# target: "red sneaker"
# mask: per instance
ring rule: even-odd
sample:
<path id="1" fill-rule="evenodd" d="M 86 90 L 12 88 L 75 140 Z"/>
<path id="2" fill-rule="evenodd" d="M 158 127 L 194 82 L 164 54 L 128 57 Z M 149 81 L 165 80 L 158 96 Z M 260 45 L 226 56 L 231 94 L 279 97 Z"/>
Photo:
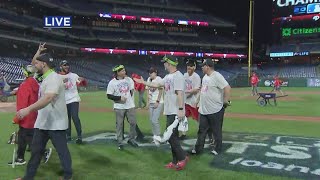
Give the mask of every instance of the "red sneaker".
<path id="1" fill-rule="evenodd" d="M 186 158 L 184 160 L 180 161 L 176 164 L 176 170 L 179 171 L 184 169 L 186 165 L 189 160 L 189 158 L 187 155 Z"/>
<path id="2" fill-rule="evenodd" d="M 176 167 L 176 165 L 172 162 L 168 163 L 166 166 L 165 164 L 165 168 L 170 169 L 175 169 Z"/>

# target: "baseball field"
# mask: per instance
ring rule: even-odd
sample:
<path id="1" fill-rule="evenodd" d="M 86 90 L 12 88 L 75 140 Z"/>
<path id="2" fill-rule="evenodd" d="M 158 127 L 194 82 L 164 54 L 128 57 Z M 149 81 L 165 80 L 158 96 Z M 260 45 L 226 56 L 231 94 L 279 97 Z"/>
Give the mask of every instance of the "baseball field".
<path id="1" fill-rule="evenodd" d="M 115 140 L 115 116 L 112 110 L 112 102 L 106 99 L 105 92 L 81 92 L 82 99 L 80 115 L 84 136 L 84 145 L 78 145 L 72 142 L 69 145 L 73 162 L 74 180 L 123 179 L 137 180 L 174 179 L 235 179 L 240 180 L 257 179 L 266 180 L 295 179 L 320 179 L 320 112 L 319 108 L 320 96 L 319 88 L 283 88 L 288 96 L 277 99 L 278 105 L 261 107 L 256 102 L 257 97 L 251 97 L 249 88 L 233 88 L 232 93 L 232 105 L 226 111 L 223 127 L 224 134 L 223 138 L 224 142 L 223 153 L 217 156 L 213 156 L 207 152 L 199 156 L 191 156 L 190 161 L 185 170 L 177 171 L 165 169 L 164 165 L 172 160 L 168 144 L 164 144 L 156 148 L 151 142 L 151 138 L 147 137 L 145 141 L 141 143 L 139 148 L 125 146 L 125 151 L 118 151 Z M 10 134 L 18 128 L 11 123 L 16 105 L 12 102 L 0 103 L 0 180 L 11 180 L 24 174 L 26 165 L 13 168 L 6 164 L 11 160 L 14 146 L 7 144 Z M 57 152 L 53 151 L 51 158 L 47 164 L 41 164 L 36 177 L 40 180 L 56 180 L 62 174 Z M 141 109 L 137 111 L 138 124 L 146 136 L 151 136 L 151 127 L 147 110 Z M 186 150 L 191 148 L 195 143 L 198 127 L 195 121 L 189 119 L 189 126 L 188 139 L 181 143 Z M 165 128 L 165 119 L 163 115 L 160 120 L 163 132 Z M 259 88 L 263 92 L 270 92 L 271 88 Z M 26 160 L 30 158 L 30 153 L 26 152 Z M 125 131 L 128 132 L 128 123 L 125 123 Z M 75 136 L 74 126 L 72 132 Z M 53 146 L 49 141 L 48 146 Z"/>

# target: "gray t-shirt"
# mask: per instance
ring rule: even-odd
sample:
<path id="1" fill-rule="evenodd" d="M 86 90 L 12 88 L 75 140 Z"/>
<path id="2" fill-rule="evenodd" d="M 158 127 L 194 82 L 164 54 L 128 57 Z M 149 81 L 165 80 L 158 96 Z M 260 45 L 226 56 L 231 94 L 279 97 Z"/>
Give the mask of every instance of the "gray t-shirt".
<path id="1" fill-rule="evenodd" d="M 118 80 L 115 78 L 113 78 L 109 83 L 107 87 L 107 93 L 105 94 L 108 94 L 116 96 L 122 96 L 128 99 L 126 101 L 125 103 L 120 103 L 114 102 L 114 109 L 130 109 L 135 107 L 134 100 L 134 96 L 131 96 L 131 92 L 129 92 L 134 90 L 134 82 L 130 77 L 126 77 L 123 79 Z"/>
<path id="2" fill-rule="evenodd" d="M 228 83 L 222 75 L 218 72 L 214 71 L 211 75 L 205 75 L 202 80 L 202 85 L 200 93 L 199 112 L 204 115 L 217 113 L 218 112 L 222 109 L 223 105 L 224 88 L 229 85 Z"/>
<path id="3" fill-rule="evenodd" d="M 43 130 L 66 130 L 68 127 L 68 123 L 67 110 L 65 98 L 65 89 L 63 81 L 60 75 L 59 76 L 56 72 L 52 72 L 46 77 L 45 77 L 40 86 L 39 93 L 39 99 L 43 97 L 44 95 L 48 93 L 52 93 L 56 94 L 56 97 L 45 107 L 39 110 L 38 111 L 38 115 L 34 127 Z"/>
<path id="4" fill-rule="evenodd" d="M 201 84 L 201 79 L 199 75 L 195 72 L 190 76 L 188 73 L 183 74 L 186 82 L 186 91 L 189 91 L 193 89 L 199 88 Z M 188 97 L 188 93 L 186 93 L 186 99 L 185 103 L 193 107 L 196 107 L 196 104 L 198 99 L 199 93 L 193 94 L 192 96 Z"/>
<path id="5" fill-rule="evenodd" d="M 166 75 L 163 79 L 162 83 L 161 83 L 164 87 L 164 115 L 177 115 L 179 108 L 178 100 L 177 95 L 175 91 L 180 90 L 182 91 L 183 99 L 184 102 L 185 94 L 184 95 L 185 87 L 185 81 L 183 75 L 180 71 L 178 71 L 174 72 L 174 73 Z M 183 105 L 184 107 L 184 103 L 183 101 Z"/>

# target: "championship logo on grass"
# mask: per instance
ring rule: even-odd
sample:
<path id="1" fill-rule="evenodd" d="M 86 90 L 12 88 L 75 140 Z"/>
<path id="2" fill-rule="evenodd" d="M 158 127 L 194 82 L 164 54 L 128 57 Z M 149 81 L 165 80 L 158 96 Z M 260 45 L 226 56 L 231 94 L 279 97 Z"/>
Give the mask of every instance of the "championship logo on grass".
<path id="1" fill-rule="evenodd" d="M 224 152 L 217 156 L 210 155 L 213 159 L 210 165 L 215 168 L 219 168 L 229 170 L 243 172 L 243 171 L 290 177 L 308 179 L 320 179 L 320 139 L 302 137 L 284 136 L 257 134 L 235 133 L 224 133 L 223 151 Z M 84 142 L 89 143 L 99 143 L 103 144 L 108 143 L 112 143 L 116 144 L 116 137 L 115 133 L 102 133 L 97 135 L 91 136 L 84 139 Z M 185 150 L 190 150 L 196 142 L 196 139 L 188 139 L 181 142 L 182 145 Z M 159 148 L 154 143 L 142 143 L 138 145 L 141 147 Z M 168 144 L 164 144 L 159 147 L 167 151 L 170 148 Z M 148 137 L 148 142 L 151 142 L 151 137 Z M 208 148 L 207 144 L 204 148 Z"/>

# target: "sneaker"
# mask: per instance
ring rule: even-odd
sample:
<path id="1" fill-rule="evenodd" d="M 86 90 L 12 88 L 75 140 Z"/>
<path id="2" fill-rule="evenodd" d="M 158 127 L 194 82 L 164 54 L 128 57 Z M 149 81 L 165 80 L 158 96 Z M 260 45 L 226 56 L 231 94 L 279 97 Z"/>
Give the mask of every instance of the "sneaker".
<path id="1" fill-rule="evenodd" d="M 128 144 L 134 147 L 138 147 L 139 145 L 138 144 L 135 140 L 131 139 L 132 140 L 128 140 Z"/>
<path id="2" fill-rule="evenodd" d="M 26 161 L 23 159 L 16 159 L 14 163 L 16 165 L 22 165 L 26 164 Z M 9 164 L 8 165 L 12 166 L 12 161 L 7 163 Z"/>
<path id="3" fill-rule="evenodd" d="M 214 141 L 215 140 L 211 139 L 209 141 L 209 146 L 215 146 Z"/>
<path id="4" fill-rule="evenodd" d="M 184 160 L 180 161 L 176 164 L 176 170 L 179 171 L 184 169 L 186 165 L 189 160 L 189 158 L 187 155 L 186 158 Z"/>
<path id="5" fill-rule="evenodd" d="M 82 144 L 83 142 L 81 138 L 77 138 L 76 140 L 76 144 Z"/>
<path id="6" fill-rule="evenodd" d="M 123 150 L 123 145 L 121 144 L 122 145 L 118 145 L 118 150 Z"/>
<path id="7" fill-rule="evenodd" d="M 176 165 L 172 162 L 168 163 L 166 166 L 165 164 L 165 168 L 170 169 L 175 169 L 176 167 Z"/>
<path id="8" fill-rule="evenodd" d="M 43 157 L 43 163 L 47 163 L 49 160 L 51 156 L 52 150 L 52 148 L 50 148 L 46 150 Z"/>
<path id="9" fill-rule="evenodd" d="M 198 155 L 199 153 L 194 149 L 193 149 L 187 153 L 190 153 L 188 154 L 194 155 Z"/>
<path id="10" fill-rule="evenodd" d="M 211 153 L 214 155 L 218 155 L 218 152 L 216 150 L 212 150 Z"/>
<path id="11" fill-rule="evenodd" d="M 17 180 L 24 180 L 21 178 L 16 178 L 18 179 L 14 179 Z"/>

